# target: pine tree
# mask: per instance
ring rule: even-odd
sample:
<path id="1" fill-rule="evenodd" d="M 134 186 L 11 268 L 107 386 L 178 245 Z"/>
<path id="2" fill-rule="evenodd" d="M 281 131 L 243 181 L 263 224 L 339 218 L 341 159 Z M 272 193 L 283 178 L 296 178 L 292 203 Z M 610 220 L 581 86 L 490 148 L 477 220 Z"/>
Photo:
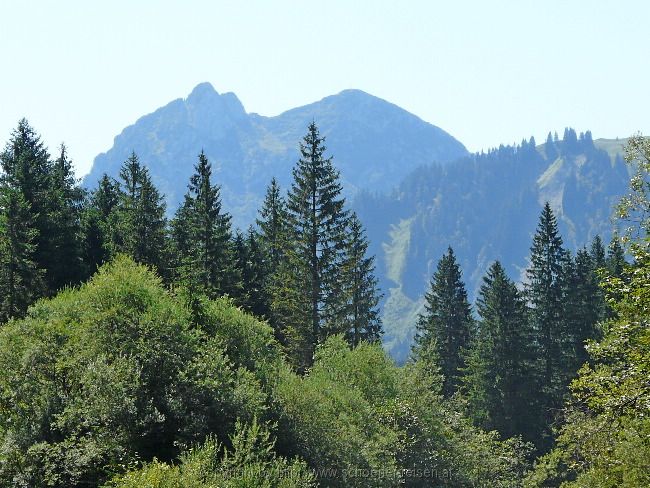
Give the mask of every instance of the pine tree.
<path id="1" fill-rule="evenodd" d="M 118 182 L 104 174 L 98 183 L 97 187 L 91 194 L 82 214 L 83 252 L 83 258 L 86 278 L 92 275 L 99 267 L 110 259 L 111 253 L 111 238 L 113 234 L 111 227 L 112 221 L 111 216 L 119 203 L 120 188 Z"/>
<path id="2" fill-rule="evenodd" d="M 589 253 L 591 258 L 594 269 L 597 270 L 602 269 L 606 267 L 606 251 L 601 238 L 599 235 L 596 235 L 593 240 L 590 249 Z"/>
<path id="3" fill-rule="evenodd" d="M 343 259 L 347 218 L 338 171 L 333 167 L 332 158 L 324 158 L 325 147 L 316 125 L 312 121 L 300 146 L 301 157 L 293 171 L 294 180 L 288 198 L 288 234 L 291 240 L 293 250 L 289 253 L 284 274 L 295 276 L 286 286 L 298 287 L 301 293 L 306 293 L 309 301 L 307 309 L 303 311 L 297 304 L 286 308 L 298 313 L 289 320 L 293 329 L 291 333 L 296 343 L 295 359 L 300 370 L 312 364 L 316 345 L 330 332 L 335 331 L 334 324 L 325 324 L 325 317 L 336 317 L 342 307 L 341 298 L 337 299 L 336 294 L 340 289 L 338 269 Z M 296 297 L 298 290 L 285 290 L 284 297 Z"/>
<path id="4" fill-rule="evenodd" d="M 230 215 L 221 211 L 220 188 L 211 182 L 212 168 L 205 154 L 201 152 L 195 171 L 190 180 L 184 202 L 178 210 L 172 225 L 172 235 L 174 250 L 177 260 L 175 273 L 178 279 L 187 287 L 191 294 L 205 294 L 211 298 L 225 294 L 236 296 L 240 295 L 241 284 L 235 264 L 230 223 Z"/>
<path id="5" fill-rule="evenodd" d="M 10 139 L 0 157 L 0 164 L 4 173 L 3 178 L 7 186 L 20 192 L 30 214 L 30 218 L 37 232 L 34 253 L 34 258 L 38 269 L 46 270 L 52 267 L 54 257 L 50 217 L 52 201 L 49 197 L 50 193 L 52 165 L 49 154 L 37 133 L 29 124 L 26 119 L 22 119 L 11 135 Z M 43 293 L 50 293 L 55 291 L 54 284 L 45 288 Z"/>
<path id="6" fill-rule="evenodd" d="M 53 290 L 57 290 L 67 285 L 77 284 L 84 278 L 83 265 L 81 230 L 81 216 L 84 199 L 84 192 L 79 186 L 74 174 L 71 162 L 68 157 L 66 146 L 61 144 L 59 156 L 54 162 L 51 174 L 51 184 L 50 188 L 51 210 L 49 224 L 51 235 L 51 244 L 52 259 L 46 275 L 47 281 Z"/>
<path id="7" fill-rule="evenodd" d="M 537 346 L 538 368 L 533 388 L 540 388 L 539 397 L 543 425 L 550 425 L 554 413 L 561 405 L 563 395 L 567 387 L 567 350 L 574 345 L 567 333 L 564 312 L 564 283 L 563 278 L 566 274 L 565 262 L 567 256 L 558 230 L 556 218 L 547 202 L 543 209 L 531 249 L 530 265 L 527 271 L 528 282 L 526 291 L 529 304 L 533 331 L 533 343 Z"/>
<path id="8" fill-rule="evenodd" d="M 620 238 L 615 234 L 612 238 L 608 247 L 606 262 L 608 272 L 612 277 L 621 278 L 626 265 L 625 253 L 623 247 L 622 247 Z"/>
<path id="9" fill-rule="evenodd" d="M 487 430 L 498 430 L 504 438 L 522 434 L 528 440 L 533 440 L 536 433 L 534 428 L 536 419 L 532 415 L 534 402 L 532 398 L 534 393 L 529 387 L 533 361 L 532 337 L 525 300 L 515 284 L 508 278 L 502 265 L 497 261 L 492 264 L 483 280 L 477 300 L 477 309 L 480 319 L 477 335 L 472 344 L 468 358 L 468 366 L 463 381 L 470 408 L 470 415 L 478 425 Z"/>
<path id="10" fill-rule="evenodd" d="M 286 204 L 277 181 L 274 177 L 266 191 L 265 199 L 259 213 L 259 217 L 256 221 L 259 231 L 259 240 L 263 251 L 266 256 L 268 274 L 271 275 L 276 271 L 283 257 L 286 246 L 286 230 L 288 219 Z"/>
<path id="11" fill-rule="evenodd" d="M 165 262 L 166 238 L 165 204 L 163 198 L 153 184 L 147 168 L 141 165 L 136 154 L 132 153 L 120 170 L 121 185 L 120 185 L 118 205 L 109 217 L 112 234 L 112 241 L 111 245 L 113 253 L 125 253 L 130 255 L 138 262 L 153 266 L 160 272 L 164 271 L 163 267 Z"/>
<path id="12" fill-rule="evenodd" d="M 568 278 L 565 293 L 565 319 L 568 324 L 567 331 L 573 342 L 573 347 L 567 351 L 569 354 L 567 367 L 569 376 L 575 376 L 579 368 L 587 361 L 588 357 L 585 344 L 588 339 L 595 339 L 597 334 L 596 324 L 604 318 L 604 301 L 600 290 L 593 260 L 586 249 L 580 249 L 577 253 L 574 261 L 570 264 L 571 272 Z"/>
<path id="13" fill-rule="evenodd" d="M 261 318 L 269 318 L 269 307 L 268 298 L 265 292 L 264 285 L 266 279 L 264 258 L 258 241 L 259 238 L 253 229 L 249 228 L 247 235 L 245 237 L 241 232 L 237 231 L 234 242 L 235 256 L 236 266 L 241 279 L 242 286 L 240 295 L 236 298 L 236 302 L 251 314 Z"/>
<path id="14" fill-rule="evenodd" d="M 0 322 L 4 322 L 12 317 L 21 317 L 26 311 L 28 306 L 43 294 L 45 286 L 43 279 L 43 272 L 36 263 L 36 251 L 38 231 L 34 223 L 33 215 L 20 190 L 10 187 L 3 182 L 0 192 Z"/>
<path id="15" fill-rule="evenodd" d="M 440 371 L 444 378 L 443 393 L 447 396 L 451 396 L 459 387 L 462 374 L 462 370 L 465 366 L 465 355 L 471 339 L 474 325 L 465 287 L 461 277 L 461 271 L 451 247 L 449 247 L 447 254 L 443 255 L 431 280 L 430 289 L 425 296 L 425 312 L 419 316 L 413 354 L 415 360 L 422 359 L 421 351 L 428 351 L 433 347 L 440 362 Z"/>
<path id="16" fill-rule="evenodd" d="M 347 295 L 349 300 L 348 313 L 344 320 L 348 323 L 346 333 L 347 340 L 354 347 L 362 341 L 379 342 L 382 332 L 382 327 L 378 307 L 380 296 L 378 288 L 378 282 L 374 275 L 375 266 L 374 261 L 374 256 L 367 256 L 368 242 L 362 225 L 356 214 L 352 213 L 349 223 L 345 265 L 343 269 L 343 275 L 344 291 Z"/>

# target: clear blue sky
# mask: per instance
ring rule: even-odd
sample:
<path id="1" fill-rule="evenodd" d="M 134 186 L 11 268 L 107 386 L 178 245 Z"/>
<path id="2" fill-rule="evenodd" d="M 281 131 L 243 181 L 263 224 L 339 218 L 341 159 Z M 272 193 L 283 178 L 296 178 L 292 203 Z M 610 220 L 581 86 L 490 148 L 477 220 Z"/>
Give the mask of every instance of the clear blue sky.
<path id="1" fill-rule="evenodd" d="M 493 1 L 278 1 L 13 1 L 0 2 L 0 143 L 4 144 L 20 117 L 26 116 L 52 149 L 65 140 L 81 175 L 87 172 L 95 155 L 110 148 L 114 136 L 142 115 L 189 93 L 198 82 L 210 81 L 219 92 L 234 91 L 249 111 L 270 116 L 348 88 L 358 88 L 397 104 L 451 133 L 473 151 L 534 136 L 542 140 L 548 131 L 572 126 L 579 131 L 591 129 L 595 137 L 625 137 L 638 130 L 650 134 L 650 1 Z"/>

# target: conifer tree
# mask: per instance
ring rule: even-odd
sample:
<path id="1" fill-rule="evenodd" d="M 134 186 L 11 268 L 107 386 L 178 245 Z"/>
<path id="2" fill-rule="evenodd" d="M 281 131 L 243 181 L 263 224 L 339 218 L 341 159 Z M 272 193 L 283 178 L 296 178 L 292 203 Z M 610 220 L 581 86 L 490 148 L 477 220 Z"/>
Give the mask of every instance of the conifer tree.
<path id="1" fill-rule="evenodd" d="M 345 265 L 342 270 L 344 287 L 344 292 L 348 297 L 347 315 L 344 319 L 348 324 L 346 328 L 346 336 L 349 343 L 353 346 L 358 345 L 361 341 L 376 342 L 380 340 L 382 329 L 378 306 L 380 295 L 378 288 L 378 282 L 374 275 L 374 256 L 367 256 L 368 242 L 363 227 L 356 214 L 352 212 L 349 223 Z"/>
<path id="2" fill-rule="evenodd" d="M 265 271 L 264 258 L 258 242 L 259 238 L 252 228 L 250 227 L 246 236 L 237 230 L 234 243 L 236 265 L 242 284 L 241 292 L 236 301 L 246 310 L 250 313 L 261 318 L 269 318 L 269 309 L 268 298 L 265 292 L 264 285 L 266 276 Z"/>
<path id="3" fill-rule="evenodd" d="M 230 215 L 221 211 L 220 188 L 211 182 L 212 168 L 205 154 L 201 151 L 195 169 L 195 173 L 191 176 L 184 202 L 178 210 L 172 225 L 172 234 L 177 260 L 175 274 L 192 294 L 204 294 L 212 298 L 225 294 L 239 296 L 241 285 L 235 264 L 230 223 Z"/>
<path id="4" fill-rule="evenodd" d="M 79 283 L 83 278 L 83 255 L 81 233 L 81 216 L 84 199 L 84 192 L 79 186 L 74 174 L 71 162 L 68 157 L 66 146 L 61 144 L 59 156 L 54 162 L 51 174 L 51 184 L 49 193 L 51 201 L 51 212 L 48 226 L 51 233 L 51 246 L 52 258 L 50 266 L 46 271 L 46 278 L 52 289 L 57 290 L 64 286 Z"/>
<path id="5" fill-rule="evenodd" d="M 50 193 L 52 165 L 49 155 L 39 136 L 29 124 L 26 119 L 22 119 L 11 135 L 10 139 L 0 157 L 0 164 L 4 173 L 3 178 L 6 185 L 20 192 L 30 214 L 34 227 L 37 231 L 34 252 L 34 258 L 38 269 L 46 270 L 52 267 L 54 258 L 50 217 L 52 201 L 49 197 Z M 43 290 L 46 293 L 55 291 L 52 285 Z"/>
<path id="6" fill-rule="evenodd" d="M 571 265 L 572 274 L 567 281 L 567 285 L 565 293 L 565 318 L 568 322 L 568 330 L 573 342 L 573 348 L 569 349 L 568 375 L 576 376 L 578 369 L 587 361 L 588 356 L 585 344 L 588 339 L 595 339 L 597 333 L 596 326 L 598 322 L 604 318 L 604 300 L 600 290 L 593 260 L 587 249 L 579 249 L 576 255 L 575 260 Z"/>
<path id="7" fill-rule="evenodd" d="M 292 335 L 297 342 L 296 361 L 300 369 L 311 366 L 316 346 L 332 328 L 325 323 L 326 308 L 330 317 L 335 313 L 331 310 L 339 310 L 343 307 L 335 295 L 340 289 L 338 279 L 338 267 L 343 262 L 345 234 L 348 217 L 344 205 L 338 171 L 333 167 L 332 158 L 324 157 L 325 143 L 313 121 L 300 145 L 301 156 L 293 172 L 293 182 L 288 198 L 288 234 L 291 240 L 293 250 L 289 253 L 286 273 L 295 276 L 286 286 L 299 287 L 299 290 L 285 290 L 284 297 L 296 296 L 299 291 L 308 296 L 308 307 L 303 311 L 301 306 L 289 306 L 297 315 L 291 318 Z"/>
<path id="8" fill-rule="evenodd" d="M 118 253 L 122 252 L 130 255 L 138 262 L 153 266 L 162 273 L 165 260 L 166 238 L 165 204 L 163 198 L 153 184 L 147 168 L 141 165 L 136 154 L 132 153 L 120 170 L 120 178 L 123 182 L 120 186 L 119 201 L 116 211 L 111 213 L 112 241 L 113 252 Z"/>
<path id="9" fill-rule="evenodd" d="M 610 275 L 618 278 L 622 277 L 626 264 L 625 253 L 620 240 L 619 236 L 615 234 L 612 238 L 608 247 L 606 262 L 607 269 Z"/>
<path id="10" fill-rule="evenodd" d="M 97 187 L 91 194 L 88 202 L 85 206 L 82 217 L 83 239 L 83 257 L 86 277 L 92 275 L 100 266 L 110 259 L 111 251 L 111 238 L 113 234 L 111 227 L 112 221 L 111 216 L 119 203 L 120 188 L 118 182 L 104 174 L 98 183 Z"/>
<path id="11" fill-rule="evenodd" d="M 32 212 L 19 189 L 10 187 L 3 182 L 0 192 L 0 322 L 4 322 L 10 318 L 22 316 L 33 302 L 42 295 L 44 291 L 43 270 L 39 269 L 35 259 L 38 234 L 38 230 L 35 226 Z"/>
<path id="12" fill-rule="evenodd" d="M 536 375 L 536 385 L 532 388 L 540 388 L 539 397 L 543 425 L 550 425 L 554 411 L 561 406 L 562 398 L 568 384 L 567 359 L 566 353 L 573 345 L 571 338 L 568 334 L 564 313 L 564 283 L 563 278 L 566 274 L 565 262 L 567 256 L 558 230 L 556 218 L 547 202 L 541 214 L 531 250 L 530 265 L 527 271 L 528 282 L 526 291 L 529 304 L 533 331 L 533 343 L 537 346 L 538 368 Z"/>
<path id="13" fill-rule="evenodd" d="M 432 278 L 429 290 L 425 296 L 425 312 L 419 316 L 413 352 L 414 360 L 422 360 L 421 351 L 430 351 L 433 347 L 440 362 L 440 371 L 444 378 L 443 389 L 444 396 L 451 396 L 459 387 L 462 374 L 462 370 L 465 366 L 465 355 L 470 344 L 474 325 L 466 290 L 461 278 L 461 271 L 452 248 L 450 246 L 447 252 L 438 263 L 437 268 Z"/>
<path id="14" fill-rule="evenodd" d="M 606 267 L 606 251 L 601 238 L 599 235 L 596 235 L 593 240 L 590 249 L 589 253 L 592 261 L 593 267 L 596 270 L 602 269 Z"/>
<path id="15" fill-rule="evenodd" d="M 532 338 L 525 300 L 515 284 L 507 276 L 500 262 L 496 261 L 492 264 L 483 280 L 477 300 L 477 310 L 481 320 L 467 360 L 468 364 L 463 381 L 473 420 L 485 430 L 498 430 L 504 438 L 522 434 L 528 440 L 534 439 L 536 433 L 534 428 L 536 420 L 532 414 L 534 390 L 529 387 L 533 361 Z"/>
<path id="16" fill-rule="evenodd" d="M 267 268 L 267 272 L 270 276 L 276 271 L 282 259 L 286 246 L 286 229 L 288 222 L 288 218 L 285 200 L 281 193 L 280 186 L 274 177 L 266 191 L 265 198 L 256 221 L 259 231 L 259 239 L 261 248 L 266 256 Z"/>

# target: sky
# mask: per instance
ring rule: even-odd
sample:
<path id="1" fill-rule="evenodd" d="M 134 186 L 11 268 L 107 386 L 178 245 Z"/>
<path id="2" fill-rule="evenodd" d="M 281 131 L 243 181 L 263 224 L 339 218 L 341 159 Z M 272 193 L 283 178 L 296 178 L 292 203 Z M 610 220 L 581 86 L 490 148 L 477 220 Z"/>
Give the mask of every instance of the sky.
<path id="1" fill-rule="evenodd" d="M 444 129 L 474 151 L 515 142 L 533 136 L 541 143 L 549 131 L 562 132 L 565 126 L 592 131 L 594 138 L 626 137 L 638 131 L 650 135 L 650 29 L 650 1 L 537 1 L 331 0 L 215 1 L 113 0 L 109 2 L 0 0 L 0 145 L 5 144 L 20 118 L 26 117 L 54 153 L 61 142 L 66 142 L 80 177 L 89 171 L 94 156 L 109 149 L 116 135 L 139 118 L 174 99 L 187 96 L 196 84 L 209 80 L 218 92 L 235 92 L 248 111 L 271 116 L 349 88 L 357 88 L 387 100 Z"/>

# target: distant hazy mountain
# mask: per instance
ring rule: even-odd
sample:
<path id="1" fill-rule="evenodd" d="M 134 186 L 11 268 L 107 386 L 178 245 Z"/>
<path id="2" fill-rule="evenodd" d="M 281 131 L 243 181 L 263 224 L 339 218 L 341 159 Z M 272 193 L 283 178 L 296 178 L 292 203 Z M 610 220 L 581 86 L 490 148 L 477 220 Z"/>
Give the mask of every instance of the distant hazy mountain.
<path id="1" fill-rule="evenodd" d="M 377 255 L 380 283 L 386 295 L 383 315 L 386 345 L 396 359 L 404 360 L 409 352 L 417 314 L 421 311 L 422 299 L 437 262 L 449 245 L 453 247 L 461 263 L 470 296 L 475 297 L 483 275 L 493 260 L 500 259 L 514 280 L 523 280 L 532 238 L 542 205 L 549 200 L 558 218 L 565 245 L 573 250 L 590 242 L 597 233 L 609 241 L 612 225 L 610 218 L 614 204 L 627 188 L 628 171 L 620 155 L 623 141 L 603 140 L 593 142 L 589 133 L 578 138 L 573 130 L 567 130 L 565 140 L 538 146 L 531 140 L 517 147 L 501 147 L 484 154 L 468 156 L 446 166 L 432 165 L 415 170 L 389 195 L 360 195 L 355 202 L 356 209 L 367 228 L 373 252 Z"/>
<path id="2" fill-rule="evenodd" d="M 580 136 L 568 129 L 563 140 L 537 146 L 531 139 L 516 147 L 502 146 L 485 154 L 469 155 L 463 145 L 444 131 L 390 103 L 358 90 L 347 90 L 307 106 L 296 108 L 271 118 L 248 113 L 233 93 L 218 94 L 209 83 L 199 84 L 186 99 L 179 99 L 143 117 L 116 137 L 113 148 L 96 158 L 91 172 L 85 179 L 86 186 L 93 187 L 103 172 L 116 176 L 124 160 L 134 151 L 149 168 L 157 185 L 167 196 L 172 211 L 183 196 L 198 153 L 203 149 L 216 167 L 215 181 L 221 185 L 225 209 L 233 214 L 236 226 L 252 223 L 269 180 L 275 175 L 286 190 L 298 155 L 298 144 L 311 120 L 316 121 L 341 173 L 345 190 L 366 227 L 377 262 L 379 283 L 385 295 L 383 310 L 386 346 L 398 361 L 407 357 L 422 299 L 437 262 L 449 244 L 455 248 L 472 300 L 476 293 L 482 276 L 492 261 L 500 258 L 513 279 L 523 280 L 531 241 L 543 203 L 548 200 L 557 214 L 566 245 L 573 250 L 589 242 L 598 233 L 607 241 L 611 233 L 611 207 L 626 190 L 629 175 L 620 155 L 624 140 L 592 140 L 589 133 Z"/>
<path id="3" fill-rule="evenodd" d="M 358 90 L 347 90 L 312 104 L 287 111 L 275 117 L 265 117 L 247 113 L 234 93 L 218 94 L 209 83 L 202 83 L 185 99 L 178 99 L 143 117 L 116 137 L 112 149 L 96 157 L 90 173 L 84 180 L 86 186 L 93 187 L 104 172 L 116 177 L 122 164 L 133 150 L 150 169 L 156 183 L 167 196 L 169 206 L 173 209 L 181 201 L 199 152 L 203 149 L 216 168 L 215 181 L 222 185 L 223 206 L 232 213 L 236 224 L 246 225 L 253 220 L 265 188 L 272 176 L 276 176 L 285 188 L 290 181 L 291 170 L 298 158 L 298 144 L 311 121 L 315 120 L 326 140 L 329 154 L 334 156 L 336 166 L 340 169 L 347 195 L 352 196 L 360 189 L 375 191 L 388 191 L 413 169 L 424 164 L 449 162 L 467 154 L 465 147 L 450 135 L 393 104 Z"/>

